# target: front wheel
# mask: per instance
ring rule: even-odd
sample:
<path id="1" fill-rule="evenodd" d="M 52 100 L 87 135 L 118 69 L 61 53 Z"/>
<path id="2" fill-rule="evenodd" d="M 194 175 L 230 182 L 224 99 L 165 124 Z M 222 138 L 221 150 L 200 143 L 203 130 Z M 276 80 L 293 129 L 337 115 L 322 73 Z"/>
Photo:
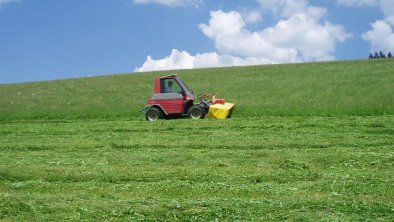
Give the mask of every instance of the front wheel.
<path id="1" fill-rule="evenodd" d="M 150 108 L 146 113 L 145 115 L 146 119 L 146 120 L 150 121 L 154 121 L 160 119 L 161 117 L 161 111 L 156 108 Z"/>
<path id="2" fill-rule="evenodd" d="M 205 113 L 203 109 L 199 106 L 193 106 L 189 109 L 188 114 L 192 119 L 203 119 L 205 117 Z"/>

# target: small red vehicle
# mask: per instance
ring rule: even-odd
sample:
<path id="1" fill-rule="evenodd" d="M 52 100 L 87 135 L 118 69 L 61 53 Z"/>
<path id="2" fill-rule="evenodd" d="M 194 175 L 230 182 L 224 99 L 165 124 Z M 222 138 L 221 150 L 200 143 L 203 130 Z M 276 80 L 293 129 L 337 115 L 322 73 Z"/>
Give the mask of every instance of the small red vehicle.
<path id="1" fill-rule="evenodd" d="M 146 106 L 142 111 L 145 112 L 145 120 L 154 121 L 158 119 L 171 117 L 174 116 L 182 116 L 187 115 L 194 119 L 201 119 L 205 117 L 208 112 L 209 108 L 212 103 L 212 99 L 215 101 L 214 94 L 205 94 L 199 96 L 200 102 L 196 104 L 194 103 L 197 98 L 193 91 L 186 85 L 178 75 L 174 74 L 156 78 L 155 81 L 154 95 L 149 99 Z M 215 100 L 218 102 L 225 101 L 223 100 Z"/>

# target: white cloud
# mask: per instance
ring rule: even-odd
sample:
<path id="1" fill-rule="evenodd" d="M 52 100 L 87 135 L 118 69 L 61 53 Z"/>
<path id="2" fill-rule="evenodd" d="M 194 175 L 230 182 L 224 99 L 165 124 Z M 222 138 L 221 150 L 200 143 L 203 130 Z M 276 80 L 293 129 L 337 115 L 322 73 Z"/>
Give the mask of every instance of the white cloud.
<path id="1" fill-rule="evenodd" d="M 385 17 L 381 20 L 378 20 L 371 24 L 372 29 L 362 34 L 362 38 L 366 41 L 371 42 L 371 51 L 394 51 L 394 35 L 392 27 L 394 26 L 394 0 L 335 0 L 339 3 L 348 6 L 379 6 Z"/>
<path id="2" fill-rule="evenodd" d="M 8 3 L 14 2 L 18 2 L 21 0 L 0 0 L 0 8 L 4 5 Z"/>
<path id="3" fill-rule="evenodd" d="M 233 11 L 227 13 L 222 11 L 211 12 L 211 18 L 208 25 L 206 24 L 200 24 L 199 27 L 206 36 L 214 40 L 215 46 L 220 53 L 244 57 L 252 57 L 263 58 L 267 61 L 280 62 L 295 62 L 296 60 L 297 53 L 293 48 L 287 49 L 274 46 L 271 42 L 267 41 L 261 33 L 257 32 L 251 32 L 245 28 L 245 23 L 240 13 Z"/>
<path id="4" fill-rule="evenodd" d="M 380 6 L 382 10 L 386 17 L 385 18 L 386 21 L 390 23 L 390 24 L 394 26 L 394 0 L 380 0 Z"/>
<path id="5" fill-rule="evenodd" d="M 134 72 L 141 72 L 161 70 L 183 69 L 187 69 L 209 67 L 239 66 L 252 65 L 272 63 L 272 61 L 268 61 L 262 58 L 249 57 L 243 58 L 235 56 L 223 54 L 219 54 L 215 52 L 206 53 L 200 54 L 193 56 L 185 51 L 180 51 L 176 49 L 173 49 L 170 55 L 162 59 L 158 59 L 156 60 L 149 56 L 142 66 L 135 68 Z"/>
<path id="6" fill-rule="evenodd" d="M 142 71 L 165 70 L 174 69 L 188 69 L 193 68 L 193 63 L 195 59 L 195 57 L 191 56 L 188 52 L 184 51 L 179 51 L 175 49 L 173 49 L 170 55 L 166 57 L 163 59 L 154 60 L 151 56 L 147 56 L 147 58 L 143 65 L 140 67 L 135 69 L 135 71 L 141 72 Z"/>
<path id="7" fill-rule="evenodd" d="M 334 25 L 328 22 L 321 24 L 317 23 L 314 19 L 306 14 L 296 14 L 286 20 L 282 20 L 277 23 L 275 27 L 268 28 L 263 31 L 261 35 L 272 44 L 278 47 L 289 49 L 296 49 L 301 59 L 305 61 L 316 60 L 330 60 L 334 59 L 333 54 L 335 50 L 335 46 L 337 42 L 342 42 L 352 36 L 347 33 L 343 27 L 339 25 Z"/>
<path id="8" fill-rule="evenodd" d="M 294 62 L 302 60 L 324 60 L 333 59 L 332 53 L 334 52 L 336 42 L 340 41 L 344 41 L 351 36 L 346 32 L 342 26 L 332 24 L 327 22 L 323 24 L 318 23 L 318 16 L 313 12 L 310 14 L 295 14 L 286 19 L 281 20 L 273 27 L 269 27 L 259 32 L 246 30 L 244 21 L 239 13 L 234 11 L 226 13 L 222 11 L 211 12 L 211 18 L 208 24 L 199 24 L 200 28 L 206 36 L 214 40 L 215 46 L 220 53 L 231 54 L 244 57 L 253 56 L 253 57 L 264 58 L 269 61 L 280 62 Z"/>
<path id="9" fill-rule="evenodd" d="M 262 21 L 262 15 L 260 11 L 255 10 L 249 11 L 247 10 L 242 13 L 242 17 L 243 17 L 246 23 L 256 23 Z"/>
<path id="10" fill-rule="evenodd" d="M 364 33 L 362 37 L 365 41 L 369 41 L 371 44 L 371 51 L 375 51 L 374 52 L 382 50 L 383 51 L 394 51 L 394 35 L 392 27 L 387 23 L 385 21 L 379 20 L 372 24 L 371 23 L 372 28 L 373 29 L 369 31 Z"/>
<path id="11" fill-rule="evenodd" d="M 222 36 L 226 36 L 239 33 L 239 32 L 245 25 L 245 23 L 240 13 L 233 11 L 226 13 L 220 10 L 218 11 L 212 11 L 211 14 L 211 18 L 209 22 L 209 25 L 204 24 L 200 24 L 199 27 L 203 32 L 204 34 L 210 38 L 214 38 L 216 37 L 220 38 Z"/>
<path id="12" fill-rule="evenodd" d="M 155 3 L 172 7 L 182 6 L 186 6 L 190 5 L 193 6 L 197 6 L 201 4 L 202 2 L 202 0 L 134 0 L 132 1 L 136 4 L 146 4 Z"/>
<path id="13" fill-rule="evenodd" d="M 236 11 L 225 12 L 220 10 L 211 12 L 211 17 L 208 24 L 199 24 L 198 26 L 203 33 L 214 42 L 217 52 L 214 52 L 192 55 L 185 51 L 172 50 L 171 55 L 161 59 L 154 60 L 149 56 L 144 64 L 140 67 L 135 69 L 135 71 L 145 71 L 169 69 L 179 69 L 203 67 L 249 65 L 273 63 L 288 63 L 306 61 L 315 61 L 330 60 L 334 59 L 335 46 L 338 42 L 342 42 L 351 37 L 341 25 L 336 25 L 326 21 L 322 21 L 326 13 L 326 9 L 310 6 L 307 0 L 267 0 L 263 1 L 258 1 L 262 4 L 262 8 L 270 6 L 273 13 L 277 13 L 281 18 L 275 25 L 261 30 L 252 30 L 248 29 L 247 24 L 257 22 L 261 20 L 261 14 L 249 12 L 243 13 Z"/>
<path id="14" fill-rule="evenodd" d="M 243 57 L 245 58 L 230 55 L 226 54 L 219 54 L 215 52 L 213 52 L 209 53 L 197 54 L 196 58 L 194 62 L 194 68 L 211 67 L 235 66 L 255 65 L 260 64 L 264 64 L 271 63 L 273 62 L 262 58 L 250 57 Z"/>

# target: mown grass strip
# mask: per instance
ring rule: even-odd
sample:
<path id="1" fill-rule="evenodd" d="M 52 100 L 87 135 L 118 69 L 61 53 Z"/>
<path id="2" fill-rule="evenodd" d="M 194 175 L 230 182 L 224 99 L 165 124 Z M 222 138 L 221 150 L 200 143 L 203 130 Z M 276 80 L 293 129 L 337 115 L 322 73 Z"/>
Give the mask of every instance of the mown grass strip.
<path id="1" fill-rule="evenodd" d="M 161 221 L 244 220 L 393 220 L 394 193 L 391 188 L 394 181 L 392 173 L 394 169 L 393 136 L 394 120 L 393 116 L 373 116 L 369 117 L 291 117 L 235 118 L 224 121 L 193 121 L 186 119 L 153 122 L 124 120 L 108 121 L 93 120 L 87 121 L 15 121 L 2 124 L 0 142 L 0 218 L 7 220 L 132 220 Z"/>

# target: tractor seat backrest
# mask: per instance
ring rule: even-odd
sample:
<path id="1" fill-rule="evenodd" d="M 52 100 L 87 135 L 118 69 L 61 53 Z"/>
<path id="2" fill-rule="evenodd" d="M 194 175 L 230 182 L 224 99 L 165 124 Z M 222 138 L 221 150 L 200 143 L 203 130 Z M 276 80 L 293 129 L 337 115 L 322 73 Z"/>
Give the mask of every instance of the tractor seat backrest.
<path id="1" fill-rule="evenodd" d="M 183 96 L 181 94 L 177 93 L 161 93 L 159 94 L 154 94 L 151 99 L 154 100 L 168 100 L 183 99 Z"/>

